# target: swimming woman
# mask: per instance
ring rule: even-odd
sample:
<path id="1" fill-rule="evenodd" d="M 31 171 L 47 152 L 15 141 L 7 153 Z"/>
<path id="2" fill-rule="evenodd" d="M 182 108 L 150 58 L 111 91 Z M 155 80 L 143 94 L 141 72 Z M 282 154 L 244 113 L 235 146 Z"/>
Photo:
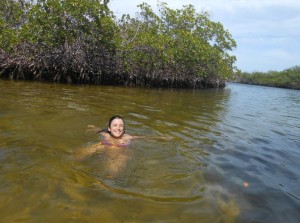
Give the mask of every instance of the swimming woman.
<path id="1" fill-rule="evenodd" d="M 123 118 L 119 115 L 115 115 L 110 118 L 106 129 L 102 129 L 102 130 L 98 128 L 93 125 L 89 125 L 87 131 L 91 131 L 96 133 L 100 133 L 104 138 L 98 143 L 94 144 L 87 148 L 81 150 L 76 154 L 77 158 L 81 159 L 89 155 L 99 152 L 105 152 L 110 158 L 111 162 L 108 163 L 108 166 L 114 174 L 122 167 L 129 157 L 124 151 L 124 147 L 127 147 L 130 143 L 132 139 L 143 138 L 154 138 L 169 139 L 166 137 L 162 137 L 140 136 L 133 136 L 125 133 L 125 122 Z"/>

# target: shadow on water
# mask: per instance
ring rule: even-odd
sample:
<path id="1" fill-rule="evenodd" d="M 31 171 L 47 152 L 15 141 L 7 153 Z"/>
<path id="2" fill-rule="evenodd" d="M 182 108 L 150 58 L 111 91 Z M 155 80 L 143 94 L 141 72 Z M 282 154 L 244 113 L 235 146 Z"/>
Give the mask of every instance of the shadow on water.
<path id="1" fill-rule="evenodd" d="M 273 92 L 256 89 L 252 90 L 244 86 L 232 85 L 224 89 L 214 90 L 173 90 L 96 86 L 75 86 L 21 82 L 0 81 L 0 116 L 1 120 L 0 125 L 0 218 L 7 222 L 160 222 L 279 222 L 284 218 L 296 223 L 299 207 L 299 192 L 293 188 L 299 181 L 299 165 L 290 165 L 299 158 L 299 134 L 294 131 L 299 126 L 297 122 L 299 101 L 294 93 L 276 93 L 277 98 L 294 98 L 290 104 L 281 101 L 279 105 L 288 107 L 291 112 L 282 117 L 280 106 L 271 100 Z M 90 123 L 103 128 L 112 114 L 122 114 L 126 121 L 127 133 L 137 135 L 171 136 L 174 140 L 168 141 L 159 139 L 139 139 L 132 142 L 129 147 L 118 151 L 99 153 L 80 161 L 74 159 L 74 154 L 78 149 L 86 147 L 99 141 L 99 136 L 85 133 L 85 128 Z M 127 160 L 116 175 L 112 175 L 108 166 L 117 164 L 120 159 Z M 278 212 L 279 208 L 283 209 L 287 214 Z M 280 128 L 282 122 L 289 124 Z M 264 96 L 263 92 L 269 93 L 268 97 Z M 257 97 L 257 92 L 262 94 Z"/>

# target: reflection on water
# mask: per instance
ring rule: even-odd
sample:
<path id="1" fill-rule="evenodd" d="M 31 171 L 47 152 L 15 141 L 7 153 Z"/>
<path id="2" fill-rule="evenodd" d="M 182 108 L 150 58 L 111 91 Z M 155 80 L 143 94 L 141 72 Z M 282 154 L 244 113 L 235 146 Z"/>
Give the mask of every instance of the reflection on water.
<path id="1" fill-rule="evenodd" d="M 0 219 L 4 222 L 259 222 L 297 222 L 300 217 L 299 163 L 300 153 L 300 118 L 300 92 L 291 90 L 232 84 L 221 90 L 171 90 L 96 86 L 73 86 L 24 82 L 0 81 L 0 196 Z M 112 114 L 120 114 L 124 116 L 128 134 L 170 136 L 174 139 L 170 141 L 158 139 L 139 139 L 132 142 L 128 148 L 113 154 L 107 152 L 95 154 L 81 161 L 74 159 L 74 153 L 79 149 L 90 145 L 99 141 L 99 136 L 85 133 L 87 124 L 93 124 L 104 127 Z M 129 159 L 115 177 L 110 174 L 108 166 L 117 161 L 122 155 Z"/>

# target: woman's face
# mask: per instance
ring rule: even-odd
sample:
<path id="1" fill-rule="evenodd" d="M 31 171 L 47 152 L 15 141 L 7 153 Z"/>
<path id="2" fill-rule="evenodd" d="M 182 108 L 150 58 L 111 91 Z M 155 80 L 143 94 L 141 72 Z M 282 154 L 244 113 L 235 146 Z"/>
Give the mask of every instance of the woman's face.
<path id="1" fill-rule="evenodd" d="M 113 120 L 108 128 L 108 129 L 113 137 L 118 138 L 122 137 L 124 133 L 124 129 L 125 129 L 124 123 L 122 119 L 117 118 Z"/>

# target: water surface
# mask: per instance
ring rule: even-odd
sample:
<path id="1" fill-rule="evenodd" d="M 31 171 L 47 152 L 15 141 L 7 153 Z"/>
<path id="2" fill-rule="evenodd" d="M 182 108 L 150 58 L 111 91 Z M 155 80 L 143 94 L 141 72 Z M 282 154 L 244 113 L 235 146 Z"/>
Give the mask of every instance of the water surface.
<path id="1" fill-rule="evenodd" d="M 104 86 L 75 86 L 41 83 L 0 81 L 0 219 L 4 222 L 255 222 L 297 222 L 300 218 L 300 118 L 300 91 L 265 87 L 234 84 L 228 84 L 225 89 L 214 90 L 186 90 L 131 88 Z M 98 142 L 101 137 L 86 132 L 86 126 L 90 124 L 105 127 L 109 118 L 115 114 L 121 114 L 125 117 L 127 133 L 135 135 L 163 136 L 172 137 L 172 140 L 152 139 L 139 139 L 132 142 L 129 147 L 114 153 L 98 153 L 81 160 L 74 159 L 75 152 Z M 115 176 L 110 173 L 109 166 L 118 160 L 122 156 L 129 158 Z"/>

